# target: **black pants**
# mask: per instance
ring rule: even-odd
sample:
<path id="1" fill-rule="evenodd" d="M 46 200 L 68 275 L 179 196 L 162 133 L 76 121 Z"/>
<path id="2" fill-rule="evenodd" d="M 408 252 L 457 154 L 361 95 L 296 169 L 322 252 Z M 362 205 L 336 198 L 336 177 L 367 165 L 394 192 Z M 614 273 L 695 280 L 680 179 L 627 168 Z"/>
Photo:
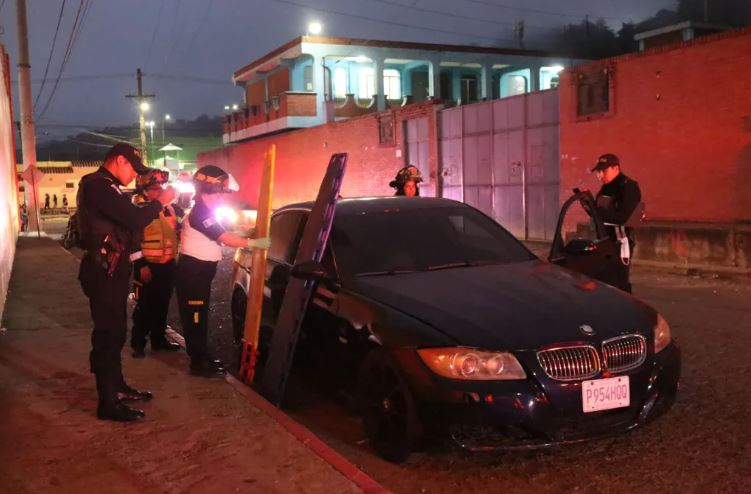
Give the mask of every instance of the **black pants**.
<path id="1" fill-rule="evenodd" d="M 211 289 L 211 284 L 217 270 L 217 262 L 209 261 L 203 261 L 187 255 L 181 255 L 177 265 L 176 280 L 176 289 L 184 337 L 186 342 L 186 349 L 192 363 L 198 363 L 209 358 L 207 345 L 208 335 L 208 320 Z"/>
<path id="2" fill-rule="evenodd" d="M 612 285 L 628 293 L 632 293 L 632 287 L 630 281 L 630 263 L 633 259 L 635 243 L 633 240 L 629 240 L 631 256 L 629 260 L 629 264 L 624 264 L 621 259 L 620 254 L 620 243 L 616 241 L 616 254 L 612 261 L 612 265 L 610 268 L 610 277 L 612 280 Z"/>
<path id="3" fill-rule="evenodd" d="M 126 340 L 127 322 L 127 299 L 129 291 L 129 279 L 130 263 L 125 259 L 111 278 L 87 253 L 82 260 L 79 273 L 79 280 L 85 295 L 89 298 L 90 310 L 94 326 L 91 338 L 92 348 L 90 355 L 90 369 L 98 378 L 111 384 L 113 390 L 120 389 L 125 383 L 122 372 L 121 351 Z M 100 401 L 106 397 L 100 396 Z"/>
<path id="4" fill-rule="evenodd" d="M 166 340 L 165 334 L 166 322 L 174 285 L 174 281 L 176 262 L 172 260 L 164 264 L 148 263 L 152 276 L 150 281 L 137 288 L 137 303 L 133 313 L 133 328 L 131 338 L 131 344 L 133 348 L 143 349 L 146 343 L 146 339 L 150 336 L 152 343 L 160 343 Z"/>

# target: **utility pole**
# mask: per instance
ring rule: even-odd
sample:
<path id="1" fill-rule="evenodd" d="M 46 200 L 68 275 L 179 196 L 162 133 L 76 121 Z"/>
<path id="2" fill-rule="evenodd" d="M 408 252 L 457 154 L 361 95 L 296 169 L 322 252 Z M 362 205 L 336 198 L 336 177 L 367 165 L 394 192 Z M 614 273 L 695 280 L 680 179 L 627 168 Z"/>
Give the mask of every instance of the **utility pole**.
<path id="1" fill-rule="evenodd" d="M 142 73 L 139 67 L 136 74 L 137 80 L 137 94 L 133 95 L 133 94 L 126 95 L 127 98 L 136 98 L 139 112 L 140 145 L 142 155 L 142 159 L 144 162 L 148 162 L 145 128 L 145 118 L 144 114 L 148 109 L 148 100 L 154 98 L 155 94 L 143 94 L 142 89 Z"/>
<path id="2" fill-rule="evenodd" d="M 20 104 L 20 129 L 22 144 L 22 151 L 25 170 L 31 167 L 35 167 L 37 162 L 35 145 L 36 145 L 31 92 L 27 18 L 26 11 L 26 0 L 17 0 L 17 32 L 19 51 L 18 73 Z M 40 237 L 40 220 L 37 201 L 38 193 L 38 186 L 34 181 L 30 193 L 26 192 L 26 197 L 31 197 L 29 212 L 29 229 L 36 229 Z"/>

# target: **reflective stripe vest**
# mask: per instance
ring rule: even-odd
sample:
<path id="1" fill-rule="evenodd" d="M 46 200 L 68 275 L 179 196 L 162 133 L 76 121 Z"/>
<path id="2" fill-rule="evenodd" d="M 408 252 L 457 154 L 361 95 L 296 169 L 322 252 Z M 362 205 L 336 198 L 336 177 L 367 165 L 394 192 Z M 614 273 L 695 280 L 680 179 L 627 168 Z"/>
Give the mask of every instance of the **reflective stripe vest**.
<path id="1" fill-rule="evenodd" d="M 156 264 L 164 264 L 176 258 L 178 245 L 176 232 L 177 224 L 177 217 L 173 207 L 167 204 L 160 213 L 158 218 L 153 221 L 145 228 L 141 248 L 144 257 L 148 262 Z M 141 195 L 134 196 L 134 203 L 139 204 L 146 201 Z M 164 215 L 166 210 L 169 215 Z"/>

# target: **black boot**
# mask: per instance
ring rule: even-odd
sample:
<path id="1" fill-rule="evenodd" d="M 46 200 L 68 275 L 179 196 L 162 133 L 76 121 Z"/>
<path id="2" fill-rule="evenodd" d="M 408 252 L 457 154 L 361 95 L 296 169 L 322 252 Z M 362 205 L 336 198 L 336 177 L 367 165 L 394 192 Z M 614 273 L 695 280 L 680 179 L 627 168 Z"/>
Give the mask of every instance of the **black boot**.
<path id="1" fill-rule="evenodd" d="M 102 420 L 109 420 L 125 422 L 135 421 L 145 417 L 145 413 L 141 410 L 129 407 L 119 402 L 116 395 L 115 388 L 110 379 L 104 376 L 96 376 L 96 384 L 99 401 L 97 411 L 97 417 Z"/>
<path id="2" fill-rule="evenodd" d="M 164 351 L 171 352 L 178 351 L 182 348 L 179 344 L 168 340 L 165 336 L 161 338 L 156 338 L 152 339 L 151 344 L 152 350 L 157 351 Z"/>
<path id="3" fill-rule="evenodd" d="M 121 402 L 132 401 L 148 401 L 153 398 L 153 394 L 149 391 L 144 391 L 136 389 L 126 384 L 122 384 L 119 389 L 117 393 L 117 400 Z"/>

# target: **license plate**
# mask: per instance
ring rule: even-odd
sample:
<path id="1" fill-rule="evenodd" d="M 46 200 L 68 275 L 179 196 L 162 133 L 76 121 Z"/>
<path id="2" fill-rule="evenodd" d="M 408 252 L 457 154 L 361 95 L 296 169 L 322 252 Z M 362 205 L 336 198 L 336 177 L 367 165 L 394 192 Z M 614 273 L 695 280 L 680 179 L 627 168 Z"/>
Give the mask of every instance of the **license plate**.
<path id="1" fill-rule="evenodd" d="M 582 405 L 584 413 L 593 412 L 624 407 L 628 407 L 630 403 L 630 395 L 629 376 L 622 376 L 610 378 L 582 381 Z"/>

